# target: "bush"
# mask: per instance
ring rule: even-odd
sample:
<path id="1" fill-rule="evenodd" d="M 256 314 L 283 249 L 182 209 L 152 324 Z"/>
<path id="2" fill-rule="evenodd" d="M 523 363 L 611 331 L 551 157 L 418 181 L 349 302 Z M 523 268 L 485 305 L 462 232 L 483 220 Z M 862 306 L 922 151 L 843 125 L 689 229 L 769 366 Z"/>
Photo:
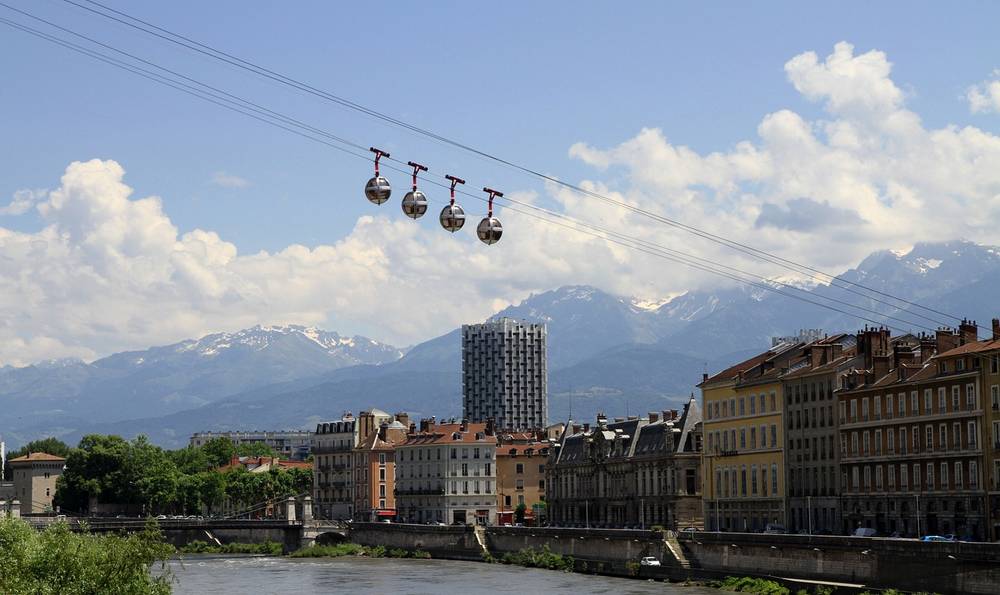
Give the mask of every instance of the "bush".
<path id="1" fill-rule="evenodd" d="M 155 526 L 148 526 L 144 531 L 129 535 L 100 535 L 83 532 L 73 533 L 66 523 L 57 523 L 39 532 L 20 519 L 0 518 L 0 593 L 29 593 L 71 595 L 90 593 L 126 593 L 138 595 L 168 595 L 171 591 L 172 575 L 162 563 L 157 577 L 151 574 L 152 565 L 158 561 L 164 563 L 175 549 L 164 541 L 162 535 Z"/>
<path id="2" fill-rule="evenodd" d="M 724 591 L 748 593 L 755 595 L 790 595 L 789 589 L 774 581 L 759 578 L 741 577 L 727 577 L 722 581 L 716 582 L 713 586 Z"/>
<path id="3" fill-rule="evenodd" d="M 543 568 L 553 570 L 572 571 L 574 567 L 574 561 L 572 557 L 562 555 L 551 552 L 549 546 L 545 544 L 541 551 L 536 551 L 532 548 L 523 549 L 516 553 L 507 552 L 501 559 L 501 563 L 512 565 L 518 565 L 531 568 Z"/>
<path id="4" fill-rule="evenodd" d="M 283 549 L 280 543 L 268 541 L 260 544 L 242 543 L 233 543 L 218 545 L 199 540 L 195 540 L 177 549 L 179 553 L 200 554 L 260 554 L 278 556 L 283 553 Z"/>
<path id="5" fill-rule="evenodd" d="M 353 543 L 344 543 L 331 546 L 317 546 L 315 545 L 302 548 L 289 555 L 294 558 L 338 557 L 353 555 L 360 555 L 368 553 L 364 547 Z"/>

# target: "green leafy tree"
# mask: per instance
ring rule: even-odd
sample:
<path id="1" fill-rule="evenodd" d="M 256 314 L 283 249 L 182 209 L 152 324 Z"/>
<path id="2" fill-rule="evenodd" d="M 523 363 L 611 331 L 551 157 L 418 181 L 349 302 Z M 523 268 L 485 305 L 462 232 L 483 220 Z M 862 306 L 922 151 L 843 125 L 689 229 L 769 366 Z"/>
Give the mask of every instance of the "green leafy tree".
<path id="1" fill-rule="evenodd" d="M 261 442 L 249 442 L 247 443 L 242 443 L 236 446 L 235 448 L 237 456 L 262 457 L 272 457 L 277 456 L 274 450 L 269 446 Z"/>
<path id="2" fill-rule="evenodd" d="M 526 511 L 527 507 L 523 502 L 518 504 L 514 511 L 515 521 L 518 523 L 523 523 L 525 518 Z"/>
<path id="3" fill-rule="evenodd" d="M 236 455 L 236 449 L 232 442 L 226 438 L 219 437 L 208 441 L 201 448 L 208 460 L 209 465 L 214 468 L 223 466 L 229 463 L 234 455 Z"/>

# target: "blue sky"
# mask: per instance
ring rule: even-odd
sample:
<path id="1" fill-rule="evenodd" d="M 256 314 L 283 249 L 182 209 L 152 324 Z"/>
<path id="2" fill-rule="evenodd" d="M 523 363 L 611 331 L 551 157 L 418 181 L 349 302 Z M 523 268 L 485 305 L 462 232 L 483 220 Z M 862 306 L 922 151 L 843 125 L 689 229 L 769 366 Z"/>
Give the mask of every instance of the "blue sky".
<path id="1" fill-rule="evenodd" d="M 851 43 L 856 56 L 876 49 L 892 64 L 891 79 L 903 95 L 902 105 L 929 131 L 969 126 L 990 136 L 1000 133 L 1000 116 L 991 112 L 972 114 L 966 97 L 969 87 L 990 80 L 1000 65 L 1000 5 L 983 1 L 949 5 L 925 2 L 815 4 L 671 3 L 371 3 L 125 2 L 106 0 L 108 4 L 363 104 L 571 181 L 590 180 L 627 197 L 643 195 L 644 166 L 620 155 L 585 158 L 569 151 L 578 142 L 597 152 L 625 146 L 645 129 L 658 129 L 670 147 L 689 147 L 696 155 L 731 154 L 742 140 L 760 144 L 760 128 L 767 115 L 789 110 L 817 128 L 842 116 L 825 101 L 827 90 L 801 93 L 789 80 L 786 62 L 810 50 L 822 61 L 841 40 Z M 180 233 L 210 229 L 244 255 L 302 244 L 310 249 L 344 240 L 366 214 L 401 220 L 395 198 L 377 210 L 360 193 L 370 165 L 0 26 L 1 109 L 0 206 L 22 189 L 55 189 L 70 162 L 98 159 L 120 163 L 134 197 L 159 196 L 164 214 Z M 430 165 L 433 174 L 455 173 L 468 179 L 473 190 L 486 185 L 517 193 L 535 193 L 538 202 L 582 216 L 596 214 L 589 205 L 564 199 L 531 178 L 154 40 L 56 0 L 7 2 L 342 135 Z M 458 293 L 472 303 L 460 316 L 471 320 L 546 285 L 547 275 L 519 269 L 518 260 L 502 261 L 519 279 L 502 282 L 473 276 L 477 289 Z M 309 311 L 309 321 L 405 341 L 421 339 L 461 320 L 397 331 L 373 324 L 346 302 L 343 310 Z M 135 343 L 161 339 L 156 333 L 125 333 L 110 320 L 111 332 L 90 331 L 42 353 L 92 355 Z M 633 283 L 607 282 L 613 290 L 672 295 L 701 282 L 690 276 L 671 287 L 640 280 L 649 270 L 629 263 Z M 176 332 L 208 331 L 271 318 L 266 307 L 235 319 L 200 318 Z M 17 216 L 0 216 L 0 229 L 34 235 L 53 221 L 33 210 Z M 514 258 L 502 243 L 488 251 L 465 240 L 455 250 L 476 250 L 477 258 Z M 424 234 L 443 234 L 432 216 L 413 224 Z M 624 265 L 612 250 L 607 271 L 612 280 Z M 16 330 L 27 345 L 35 338 L 34 326 Z M 30 20 L 0 7 L 0 16 L 30 24 Z M 804 204 L 790 195 L 779 200 L 780 208 Z M 853 259 L 874 246 L 869 240 L 849 254 Z M 302 312 L 294 310 L 274 314 L 284 322 Z M 692 191 L 712 183 L 697 179 L 685 187 Z M 408 263 L 396 262 L 386 270 L 397 275 Z M 406 185 L 403 176 L 392 176 L 397 193 Z M 851 262 L 816 262 L 835 269 Z M 481 215 L 483 205 L 469 204 L 467 210 Z M 415 280 L 405 289 L 422 295 Z M 578 281 L 601 283 L 600 275 Z"/>

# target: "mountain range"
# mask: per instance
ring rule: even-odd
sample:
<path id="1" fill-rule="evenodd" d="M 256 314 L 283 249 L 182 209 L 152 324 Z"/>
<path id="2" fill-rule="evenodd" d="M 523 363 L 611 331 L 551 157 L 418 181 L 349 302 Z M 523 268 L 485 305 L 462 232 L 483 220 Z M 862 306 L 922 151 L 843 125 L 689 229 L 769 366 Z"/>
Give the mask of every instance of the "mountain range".
<path id="1" fill-rule="evenodd" d="M 679 407 L 703 375 L 770 346 L 770 337 L 796 334 L 801 328 L 820 328 L 828 332 L 853 331 L 866 324 L 887 324 L 897 333 L 957 324 L 956 315 L 987 322 L 996 312 L 991 298 L 1000 294 L 1000 249 L 966 242 L 920 243 L 907 252 L 877 251 L 830 283 L 804 285 L 781 282 L 691 292 L 654 302 L 613 295 L 591 286 L 568 286 L 536 294 L 493 315 L 547 323 L 550 420 L 591 419 L 598 411 L 619 415 Z M 221 333 L 162 347 L 116 354 L 90 363 L 71 360 L 48 361 L 21 368 L 0 367 L 0 431 L 11 446 L 48 434 L 73 442 L 86 433 L 147 434 L 155 442 L 172 448 L 185 444 L 192 432 L 204 430 L 304 428 L 319 420 L 370 407 L 419 415 L 457 416 L 461 414 L 461 343 L 458 329 L 405 350 L 362 337 L 350 337 L 303 326 L 257 327 L 233 333 Z"/>

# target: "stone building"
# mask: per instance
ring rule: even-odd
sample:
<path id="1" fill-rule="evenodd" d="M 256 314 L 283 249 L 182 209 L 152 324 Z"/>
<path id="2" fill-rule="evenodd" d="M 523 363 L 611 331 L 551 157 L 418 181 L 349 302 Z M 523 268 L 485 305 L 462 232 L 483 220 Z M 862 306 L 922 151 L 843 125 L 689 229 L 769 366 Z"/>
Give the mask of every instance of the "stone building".
<path id="1" fill-rule="evenodd" d="M 14 495 L 20 502 L 22 515 L 49 513 L 54 512 L 52 503 L 56 490 L 56 481 L 65 468 L 66 459 L 43 452 L 36 452 L 8 460 L 13 472 Z"/>
<path id="2" fill-rule="evenodd" d="M 784 526 L 786 520 L 785 497 L 785 472 L 784 397 L 782 377 L 792 365 L 802 360 L 806 343 L 784 343 L 709 377 L 705 375 L 699 387 L 702 391 L 705 414 L 704 432 L 706 443 L 703 460 L 704 476 L 704 514 L 708 530 L 747 531 L 762 531 L 769 525 Z"/>
<path id="3" fill-rule="evenodd" d="M 355 520 L 374 522 L 381 519 L 392 519 L 396 516 L 395 493 L 395 446 L 404 441 L 408 432 L 408 417 L 398 413 L 395 420 L 391 422 L 382 422 L 378 430 L 369 432 L 367 437 L 354 449 L 354 500 L 353 507 Z"/>
<path id="4" fill-rule="evenodd" d="M 986 372 L 979 352 L 989 352 L 992 347 L 978 340 L 976 324 L 964 320 L 957 332 L 941 328 L 934 337 L 920 336 L 915 344 L 890 340 L 888 329 L 866 331 L 862 336 L 870 355 L 866 355 L 865 366 L 845 376 L 843 390 L 839 393 L 842 511 L 845 532 L 866 526 L 886 535 L 896 532 L 904 535 L 953 534 L 981 539 L 989 534 L 984 463 L 989 459 L 992 445 L 984 444 L 983 434 L 988 418 L 984 406 L 984 389 L 997 381 L 997 375 Z"/>
<path id="5" fill-rule="evenodd" d="M 525 512 L 523 522 L 527 524 L 537 524 L 544 515 L 546 465 L 549 453 L 550 444 L 543 436 L 534 433 L 500 434 L 496 454 L 497 494 L 497 524 L 517 523 L 516 510 L 520 504 L 525 506 Z"/>
<path id="6" fill-rule="evenodd" d="M 492 423 L 451 422 L 438 424 L 435 418 L 421 420 L 419 428 L 413 428 L 396 448 L 395 454 L 396 476 L 396 503 L 397 515 L 401 522 L 492 525 L 496 523 L 497 500 L 496 489 L 496 435 Z"/>
<path id="7" fill-rule="evenodd" d="M 837 401 L 836 392 L 840 389 L 842 377 L 860 362 L 856 348 L 857 338 L 851 334 L 839 334 L 817 340 L 806 345 L 803 355 L 782 377 L 782 389 L 784 400 L 787 527 L 791 532 L 824 533 L 839 533 L 841 529 L 839 498 L 840 493 Z"/>
<path id="8" fill-rule="evenodd" d="M 462 325 L 463 394 L 463 417 L 473 423 L 482 423 L 492 419 L 497 427 L 504 430 L 535 430 L 547 427 L 547 401 L 546 328 L 544 324 L 526 323 L 505 318 L 476 325 Z"/>
<path id="9" fill-rule="evenodd" d="M 562 526 L 592 527 L 650 527 L 658 525 L 674 529 L 703 525 L 700 507 L 701 465 L 701 409 L 693 397 L 679 417 L 675 411 L 651 414 L 646 418 L 618 418 L 610 422 L 603 416 L 599 416 L 595 427 L 570 423 L 559 442 L 552 447 L 546 476 L 547 510 L 551 524 Z"/>

